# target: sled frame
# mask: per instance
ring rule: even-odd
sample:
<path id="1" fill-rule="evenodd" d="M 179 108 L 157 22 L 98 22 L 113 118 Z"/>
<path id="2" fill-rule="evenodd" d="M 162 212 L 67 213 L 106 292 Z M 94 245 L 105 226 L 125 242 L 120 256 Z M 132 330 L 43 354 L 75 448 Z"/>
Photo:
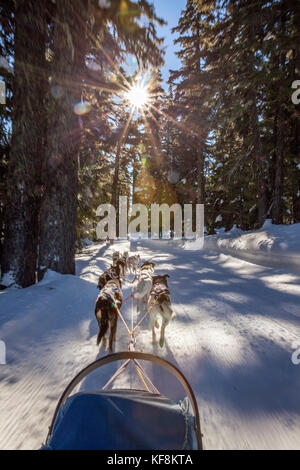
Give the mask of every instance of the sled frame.
<path id="1" fill-rule="evenodd" d="M 76 375 L 63 392 L 57 404 L 47 436 L 46 443 L 50 439 L 58 412 L 60 407 L 64 405 L 67 399 L 78 384 L 88 375 L 97 369 L 105 365 L 121 360 L 126 361 L 118 370 L 106 384 L 102 390 L 107 389 L 111 383 L 115 380 L 117 374 L 122 368 L 121 373 L 126 367 L 132 361 L 143 377 L 144 377 L 145 372 L 138 362 L 140 360 L 153 363 L 165 369 L 177 378 L 185 390 L 193 410 L 194 418 L 194 426 L 198 450 L 203 450 L 202 437 L 198 405 L 193 391 L 189 383 L 184 375 L 178 368 L 168 361 L 152 354 L 145 353 L 134 351 L 127 351 L 110 354 L 95 361 L 86 367 Z M 153 394 L 158 396 L 160 394 L 155 393 Z M 158 390 L 153 386 L 154 390 Z"/>

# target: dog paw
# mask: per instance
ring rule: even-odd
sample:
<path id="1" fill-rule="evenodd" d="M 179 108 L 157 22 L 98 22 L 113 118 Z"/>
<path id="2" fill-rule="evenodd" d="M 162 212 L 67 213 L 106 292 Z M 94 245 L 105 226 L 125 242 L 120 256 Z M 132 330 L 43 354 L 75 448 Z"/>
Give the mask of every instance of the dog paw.
<path id="1" fill-rule="evenodd" d="M 164 340 L 162 339 L 160 339 L 159 344 L 161 348 L 164 346 Z"/>

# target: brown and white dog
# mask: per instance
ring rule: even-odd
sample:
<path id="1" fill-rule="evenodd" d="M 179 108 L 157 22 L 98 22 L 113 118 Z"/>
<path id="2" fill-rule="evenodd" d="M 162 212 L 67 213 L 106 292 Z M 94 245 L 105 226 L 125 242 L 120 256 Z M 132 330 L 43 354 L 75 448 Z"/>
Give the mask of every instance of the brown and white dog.
<path id="1" fill-rule="evenodd" d="M 146 262 L 142 264 L 142 265 L 139 271 L 138 282 L 136 288 L 135 297 L 137 300 L 137 311 L 139 314 L 140 310 L 140 305 L 143 301 L 144 305 L 144 311 L 148 302 L 148 298 L 152 287 L 152 280 L 154 273 L 154 268 L 155 264 L 151 262 Z"/>
<path id="2" fill-rule="evenodd" d="M 106 334 L 109 327 L 110 327 L 109 344 L 109 350 L 112 351 L 113 347 L 113 343 L 116 339 L 116 334 L 118 317 L 118 313 L 116 307 L 120 310 L 123 298 L 121 287 L 121 280 L 117 278 L 108 281 L 100 293 L 96 301 L 95 310 L 95 314 L 99 327 L 99 332 L 97 336 L 97 346 L 102 341 L 103 346 L 106 347 Z"/>
<path id="3" fill-rule="evenodd" d="M 161 325 L 160 338 L 159 343 L 162 348 L 164 344 L 165 329 L 169 322 L 176 317 L 176 314 L 173 312 L 170 299 L 170 293 L 167 282 L 168 274 L 164 275 L 157 275 L 152 278 L 152 286 L 148 303 L 148 309 L 150 312 L 150 323 L 152 330 L 152 341 L 155 345 L 156 339 L 155 328 L 159 328 L 158 320 L 161 316 L 162 321 Z"/>
<path id="4" fill-rule="evenodd" d="M 115 266 L 109 266 L 111 267 L 99 276 L 98 285 L 98 287 L 100 290 L 104 288 L 108 281 L 116 278 L 120 278 L 122 274 L 122 267 L 120 261 L 118 260 Z"/>

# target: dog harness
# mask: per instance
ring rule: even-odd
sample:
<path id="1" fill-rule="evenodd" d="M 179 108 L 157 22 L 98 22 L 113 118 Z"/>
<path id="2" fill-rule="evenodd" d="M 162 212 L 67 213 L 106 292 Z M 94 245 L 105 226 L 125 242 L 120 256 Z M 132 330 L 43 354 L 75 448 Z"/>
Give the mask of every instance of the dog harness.
<path id="1" fill-rule="evenodd" d="M 117 306 L 115 304 L 115 298 L 113 298 L 113 296 L 107 292 L 102 292 L 107 299 L 112 301 L 112 305 L 113 307 Z M 111 292 L 115 291 L 119 291 L 120 293 L 120 289 L 118 288 L 109 289 L 111 290 Z"/>
<path id="2" fill-rule="evenodd" d="M 154 296 L 156 299 L 160 297 L 162 294 L 169 295 L 170 295 L 170 291 L 169 291 L 168 287 L 163 284 L 157 284 L 153 286 L 150 292 L 150 295 Z"/>

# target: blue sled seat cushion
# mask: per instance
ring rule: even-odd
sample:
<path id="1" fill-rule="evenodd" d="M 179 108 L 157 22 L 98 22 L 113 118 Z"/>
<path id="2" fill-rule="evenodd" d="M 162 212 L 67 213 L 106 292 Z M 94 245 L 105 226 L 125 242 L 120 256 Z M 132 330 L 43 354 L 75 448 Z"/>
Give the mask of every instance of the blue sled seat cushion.
<path id="1" fill-rule="evenodd" d="M 52 434 L 46 448 L 50 448 L 54 450 L 99 450 L 174 450 L 193 447 L 190 444 L 191 430 L 187 429 L 190 421 L 184 414 L 181 407 L 163 396 L 150 394 L 146 392 L 127 390 L 123 391 L 79 393 L 70 397 L 60 409 L 55 422 Z"/>

